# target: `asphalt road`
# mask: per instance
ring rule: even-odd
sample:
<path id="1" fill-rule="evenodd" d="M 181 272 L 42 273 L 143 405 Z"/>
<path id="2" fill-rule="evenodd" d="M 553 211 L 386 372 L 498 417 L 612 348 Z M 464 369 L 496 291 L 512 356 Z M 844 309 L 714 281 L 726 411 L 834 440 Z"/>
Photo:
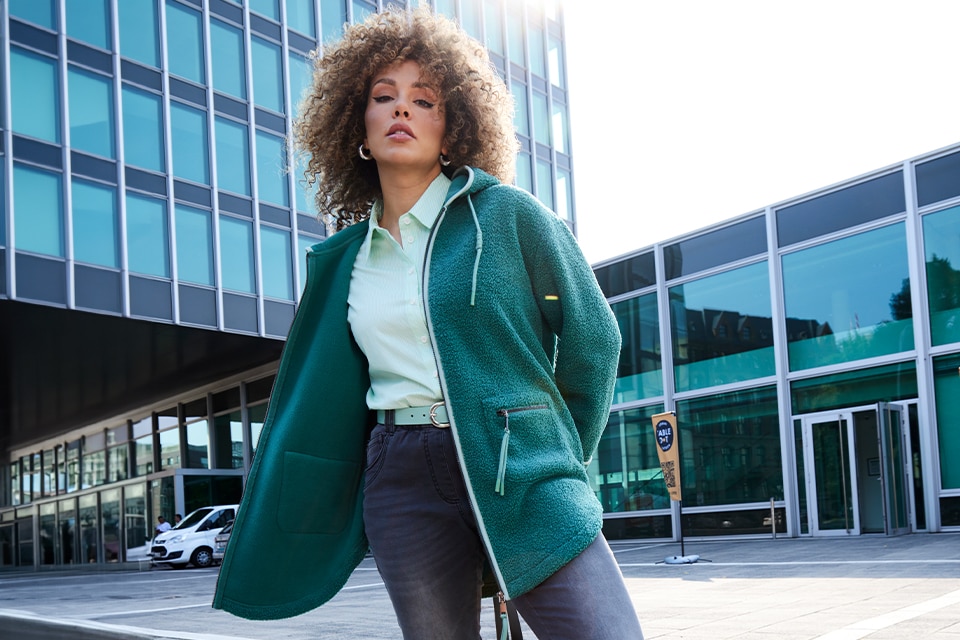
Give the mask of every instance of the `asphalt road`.
<path id="1" fill-rule="evenodd" d="M 960 640 L 960 533 L 940 533 L 897 537 L 865 536 L 849 539 L 769 539 L 726 541 L 686 541 L 684 553 L 701 557 L 693 564 L 666 564 L 664 559 L 680 554 L 679 543 L 612 543 L 648 639 L 683 640 L 738 638 L 745 640 L 900 640 L 907 639 Z M 246 621 L 209 608 L 218 569 L 139 569 L 136 565 L 110 570 L 0 573 L 0 639 L 139 640 L 152 639 L 217 640 L 397 639 L 401 637 L 388 599 L 371 559 L 359 566 L 341 593 L 323 607 L 292 619 L 276 621 Z M 485 602 L 481 619 L 483 640 L 495 639 L 492 603 Z M 524 640 L 535 638 L 526 628 Z"/>

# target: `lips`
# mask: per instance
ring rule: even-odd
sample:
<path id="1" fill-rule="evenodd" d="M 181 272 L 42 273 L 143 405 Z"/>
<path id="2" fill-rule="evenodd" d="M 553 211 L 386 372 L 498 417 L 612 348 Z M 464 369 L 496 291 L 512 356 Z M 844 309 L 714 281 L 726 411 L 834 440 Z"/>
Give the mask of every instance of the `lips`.
<path id="1" fill-rule="evenodd" d="M 406 125 L 397 123 L 391 126 L 387 133 L 388 137 L 398 133 L 404 134 L 412 138 L 416 138 L 415 137 L 411 129 Z"/>

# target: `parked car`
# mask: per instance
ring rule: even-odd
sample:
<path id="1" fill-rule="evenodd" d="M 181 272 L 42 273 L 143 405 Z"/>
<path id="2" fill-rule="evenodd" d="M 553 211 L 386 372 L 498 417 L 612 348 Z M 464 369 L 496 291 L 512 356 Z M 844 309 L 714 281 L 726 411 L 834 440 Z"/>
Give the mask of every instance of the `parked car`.
<path id="1" fill-rule="evenodd" d="M 229 523 L 235 518 L 238 505 L 220 505 L 200 508 L 190 513 L 175 527 L 157 536 L 153 541 L 150 554 L 153 564 L 169 565 L 175 568 L 184 568 L 189 564 L 203 568 L 211 566 L 214 562 L 213 552 L 215 536 Z"/>
<path id="2" fill-rule="evenodd" d="M 231 521 L 215 536 L 214 540 L 213 555 L 213 559 L 216 564 L 222 562 L 233 525 L 233 521 Z"/>

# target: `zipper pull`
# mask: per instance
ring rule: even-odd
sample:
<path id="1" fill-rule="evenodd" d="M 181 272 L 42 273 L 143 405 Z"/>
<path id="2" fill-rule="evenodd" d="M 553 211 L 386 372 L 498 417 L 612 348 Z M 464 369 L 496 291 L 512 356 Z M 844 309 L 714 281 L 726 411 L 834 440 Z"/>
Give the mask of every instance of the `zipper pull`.
<path id="1" fill-rule="evenodd" d="M 509 623 L 506 603 L 504 595 L 502 591 L 497 593 L 495 598 L 500 619 L 501 629 L 500 640 L 509 640 Z"/>
<path id="2" fill-rule="evenodd" d="M 502 439 L 496 484 L 495 485 L 495 492 L 502 496 L 505 494 L 505 477 L 508 452 L 508 445 L 510 436 L 509 423 L 509 411 L 505 409 L 501 409 L 497 413 L 504 417 L 504 431 Z"/>

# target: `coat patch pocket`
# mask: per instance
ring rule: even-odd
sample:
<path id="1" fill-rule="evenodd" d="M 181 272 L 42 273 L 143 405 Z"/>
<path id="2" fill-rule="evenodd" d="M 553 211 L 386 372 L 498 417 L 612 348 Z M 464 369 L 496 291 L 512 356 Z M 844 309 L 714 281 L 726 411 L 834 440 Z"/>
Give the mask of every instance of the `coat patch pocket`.
<path id="1" fill-rule="evenodd" d="M 520 393 L 487 398 L 483 401 L 485 421 L 490 438 L 495 438 L 498 451 L 496 475 L 493 491 L 503 497 L 514 482 L 528 483 L 544 477 L 553 475 L 569 466 L 573 458 L 568 439 L 567 429 L 559 418 L 549 395 L 538 393 Z"/>
<path id="2" fill-rule="evenodd" d="M 284 456 L 281 487 L 278 502 L 278 526 L 286 533 L 304 533 L 335 534 L 341 532 L 350 520 L 357 503 L 357 495 L 360 490 L 361 463 L 323 458 L 296 452 L 286 452 Z"/>

